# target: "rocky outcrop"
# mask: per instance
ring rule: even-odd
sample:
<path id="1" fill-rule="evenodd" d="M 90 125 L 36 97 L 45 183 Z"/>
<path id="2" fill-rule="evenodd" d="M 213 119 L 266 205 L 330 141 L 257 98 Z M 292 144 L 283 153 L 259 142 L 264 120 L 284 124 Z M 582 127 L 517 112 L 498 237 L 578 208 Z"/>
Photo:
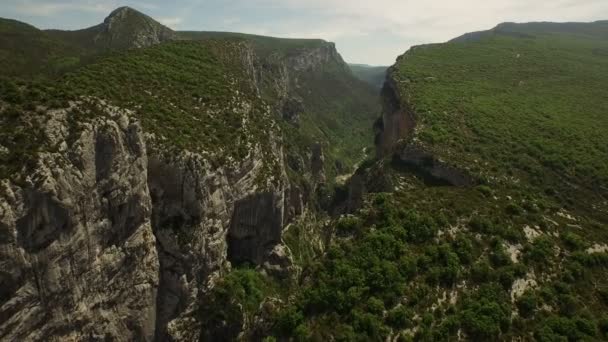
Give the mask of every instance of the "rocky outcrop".
<path id="1" fill-rule="evenodd" d="M 406 169 L 417 174 L 429 185 L 471 186 L 474 182 L 473 178 L 465 171 L 452 166 L 436 157 L 416 138 L 417 116 L 409 101 L 407 90 L 407 84 L 411 81 L 407 79 L 400 79 L 396 74 L 395 67 L 391 67 L 387 73 L 387 78 L 382 90 L 383 114 L 374 124 L 376 153 L 378 159 L 392 157 L 393 166 Z M 400 57 L 400 59 L 407 58 L 407 53 Z"/>
<path id="2" fill-rule="evenodd" d="M 66 43 L 82 48 L 86 51 L 86 55 L 91 54 L 102 53 L 108 50 L 123 50 L 137 48 L 143 48 L 173 40 L 178 39 L 178 35 L 172 30 L 158 22 L 152 18 L 130 7 L 121 7 L 111 12 L 105 19 L 103 23 L 84 29 L 73 31 L 51 30 L 44 31 L 51 36 L 59 39 Z"/>
<path id="3" fill-rule="evenodd" d="M 25 341 L 109 339 L 119 341 L 180 339 L 184 329 L 192 329 L 190 338 L 201 330 L 189 314 L 197 310 L 198 298 L 230 264 L 246 261 L 278 271 L 290 266 L 289 256 L 278 249 L 285 213 L 286 195 L 292 192 L 283 170 L 276 178 L 260 183 L 261 173 L 265 172 L 268 155 L 253 145 L 249 158 L 226 167 L 217 167 L 198 154 L 185 151 L 170 154 L 151 136 L 146 136 L 137 120 L 127 111 L 100 102 L 96 105 L 104 114 L 77 128 L 69 125 L 66 117 L 87 104 L 74 102 L 68 109 L 48 112 L 47 136 L 51 146 L 60 146 L 59 151 L 41 153 L 37 165 L 24 183 L 18 185 L 6 180 L 2 182 L 0 196 L 0 284 L 5 285 L 0 292 L 0 339 Z M 275 146 L 271 155 L 284 171 L 281 146 Z M 75 142 L 67 144 L 66 139 L 77 134 Z"/>
<path id="4" fill-rule="evenodd" d="M 393 162 L 397 167 L 404 167 L 418 174 L 430 185 L 447 185 L 464 187 L 473 185 L 474 179 L 466 172 L 460 169 L 450 165 L 429 153 L 422 147 L 411 143 L 398 153 L 394 155 Z"/>
<path id="5" fill-rule="evenodd" d="M 317 182 L 321 183 L 325 183 L 325 176 L 324 169 L 325 159 L 323 151 L 323 147 L 318 142 L 312 146 L 311 153 L 310 168 L 312 172 L 313 177 Z"/>
<path id="6" fill-rule="evenodd" d="M 148 16 L 129 7 L 122 7 L 115 10 L 106 18 L 102 24 L 97 27 L 98 33 L 94 38 L 95 44 L 108 48 L 116 49 L 135 48 L 141 48 L 151 46 L 166 41 L 176 39 L 176 34 L 170 29 L 164 26 Z"/>
<path id="7" fill-rule="evenodd" d="M 301 49 L 299 53 L 290 56 L 285 60 L 290 69 L 294 70 L 297 72 L 314 72 L 331 65 L 336 66 L 345 72 L 350 73 L 350 69 L 336 49 L 335 44 L 331 42 L 322 41 L 318 41 L 315 47 L 309 48 Z"/>
<path id="8" fill-rule="evenodd" d="M 288 122 L 296 126 L 299 126 L 299 120 L 304 111 L 304 105 L 302 100 L 296 97 L 291 97 L 283 101 L 282 108 L 281 112 L 283 119 Z"/>
<path id="9" fill-rule="evenodd" d="M 11 285 L 3 294 L 0 304 L 0 339 L 14 341 L 45 341 L 50 339 L 87 340 L 110 338 L 120 341 L 134 340 L 149 340 L 153 339 L 156 317 L 155 303 L 158 284 L 158 256 L 150 216 L 152 207 L 147 184 L 147 154 L 140 125 L 124 112 L 107 109 L 113 117 L 100 119 L 85 125 L 70 150 L 64 144 L 69 131 L 66 119 L 68 110 L 50 111 L 46 134 L 52 145 L 65 146 L 63 151 L 42 153 L 35 168 L 22 185 L 18 186 L 7 181 L 2 182 L 0 196 L 0 235 L 6 237 L 0 246 L 0 259 L 2 264 L 1 283 Z"/>
<path id="10" fill-rule="evenodd" d="M 416 126 L 416 119 L 415 114 L 401 94 L 395 80 L 391 76 L 391 70 L 389 70 L 387 79 L 382 89 L 381 95 L 383 108 L 382 117 L 378 119 L 374 125 L 375 136 L 376 156 L 382 158 L 392 153 L 396 144 L 399 140 L 408 138 L 413 134 Z"/>

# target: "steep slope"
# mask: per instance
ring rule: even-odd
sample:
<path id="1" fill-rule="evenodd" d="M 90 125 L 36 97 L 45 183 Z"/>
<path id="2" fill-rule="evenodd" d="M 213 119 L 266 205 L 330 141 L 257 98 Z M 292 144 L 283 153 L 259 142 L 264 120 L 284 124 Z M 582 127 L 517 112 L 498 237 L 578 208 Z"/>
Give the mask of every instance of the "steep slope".
<path id="1" fill-rule="evenodd" d="M 113 32 L 108 37 L 128 37 L 94 40 L 93 30 L 68 33 L 31 31 L 51 39 L 59 39 L 96 56 L 93 60 L 53 79 L 26 81 L 11 77 L 0 78 L 0 264 L 0 340 L 170 340 L 224 339 L 255 330 L 255 313 L 267 294 L 277 297 L 276 288 L 288 287 L 299 272 L 290 249 L 283 243 L 284 228 L 290 223 L 313 220 L 317 214 L 317 192 L 337 170 L 359 159 L 371 131 L 365 130 L 376 113 L 372 89 L 353 77 L 332 43 L 312 39 L 303 46 L 282 40 L 276 45 L 265 45 L 237 37 L 221 37 L 160 42 L 144 39 L 152 45 L 134 50 L 140 34 L 121 26 Z M 210 311 L 217 302 L 213 293 L 225 290 L 232 303 L 219 302 L 221 310 Z M 241 285 L 256 292 L 256 298 L 246 298 L 247 305 L 241 305 Z M 131 15 L 128 8 L 109 16 L 123 20 Z M 359 130 L 358 141 L 342 141 Z M 271 38 L 259 38 L 263 41 L 278 42 Z M 229 313 L 231 320 L 220 317 Z"/>
<path id="2" fill-rule="evenodd" d="M 242 40 L 250 44 L 258 57 L 254 62 L 258 71 L 257 80 L 263 98 L 271 104 L 288 125 L 283 126 L 287 131 L 291 146 L 301 154 L 317 143 L 326 157 L 326 176 L 331 183 L 333 177 L 350 169 L 366 155 L 362 150 L 370 142 L 369 122 L 375 117 L 377 109 L 377 95 L 372 87 L 355 78 L 335 48 L 335 44 L 317 39 L 287 39 L 226 32 L 178 32 L 183 39 L 203 40 L 217 38 Z M 292 158 L 292 166 L 303 163 Z M 293 168 L 296 173 L 300 172 L 297 166 Z"/>
<path id="3" fill-rule="evenodd" d="M 602 52 L 606 47 L 605 36 L 579 33 L 597 30 L 597 23 L 576 26 L 552 24 L 549 32 L 528 24 L 518 28 L 518 34 L 493 34 L 469 40 L 411 48 L 390 70 L 383 90 L 384 115 L 376 124 L 377 159 L 366 162 L 350 181 L 346 194 L 347 208 L 360 208 L 332 221 L 325 229 L 333 231 L 335 238 L 323 259 L 302 274 L 301 288 L 266 327 L 273 336 L 320 340 L 513 340 L 602 340 L 607 338 L 608 211 L 607 114 L 608 99 L 605 95 L 608 65 Z"/>
<path id="4" fill-rule="evenodd" d="M 384 83 L 386 76 L 386 72 L 389 67 L 381 66 L 372 66 L 361 64 L 350 64 L 349 66 L 356 77 L 365 82 L 373 86 L 374 88 L 381 89 Z"/>

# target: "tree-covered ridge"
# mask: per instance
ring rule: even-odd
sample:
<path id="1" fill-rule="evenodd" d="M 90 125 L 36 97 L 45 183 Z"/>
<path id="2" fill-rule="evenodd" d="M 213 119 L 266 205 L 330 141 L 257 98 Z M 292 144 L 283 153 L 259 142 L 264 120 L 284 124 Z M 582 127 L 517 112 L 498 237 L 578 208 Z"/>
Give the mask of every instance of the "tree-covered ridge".
<path id="1" fill-rule="evenodd" d="M 234 160 L 244 160 L 255 146 L 269 152 L 271 139 L 278 137 L 279 131 L 267 105 L 260 99 L 241 59 L 245 46 L 239 42 L 214 40 L 203 42 L 176 42 L 159 45 L 146 49 L 128 51 L 112 55 L 53 81 L 24 81 L 3 79 L 1 84 L 3 105 L 1 112 L 4 123 L 2 133 L 2 146 L 7 148 L 7 171 L 18 171 L 25 161 L 31 161 L 37 152 L 48 148 L 41 133 L 43 122 L 35 118 L 40 108 L 68 108 L 68 102 L 94 98 L 131 110 L 141 121 L 145 131 L 154 136 L 154 140 L 167 148 L 197 152 L 207 156 L 214 162 L 227 166 Z M 69 111 L 70 119 L 76 126 L 84 124 L 99 113 L 94 111 Z"/>
<path id="2" fill-rule="evenodd" d="M 583 200 L 588 194 L 606 194 L 608 175 L 607 153 L 608 99 L 604 90 L 608 84 L 608 60 L 601 51 L 608 48 L 608 40 L 576 37 L 556 34 L 540 34 L 532 38 L 498 35 L 467 43 L 453 43 L 416 47 L 401 58 L 391 73 L 406 101 L 410 103 L 416 113 L 418 124 L 416 136 L 434 154 L 469 170 L 487 182 L 506 186 L 533 187 L 543 192 L 559 194 L 565 202 L 571 196 L 576 196 L 576 201 Z M 594 197 L 588 199 L 599 203 L 585 202 L 586 205 L 601 205 L 601 200 Z"/>
<path id="3" fill-rule="evenodd" d="M 238 39 L 250 42 L 260 57 L 264 58 L 276 53 L 284 56 L 297 54 L 300 51 L 315 48 L 327 42 L 321 39 L 308 39 L 286 38 L 281 38 L 257 35 L 243 33 L 229 32 L 197 31 L 179 31 L 178 35 L 181 39 L 194 40 L 219 39 Z"/>
<path id="4" fill-rule="evenodd" d="M 66 75 L 64 83 L 79 94 L 113 100 L 124 107 L 136 109 L 141 117 L 145 130 L 178 147 L 198 151 L 204 151 L 219 156 L 244 158 L 247 154 L 246 144 L 264 140 L 265 130 L 273 128 L 267 125 L 271 119 L 264 104 L 257 96 L 254 84 L 248 80 L 247 70 L 241 61 L 241 55 L 246 47 L 237 42 L 214 40 L 200 42 L 181 41 L 163 44 L 146 49 L 130 51 L 119 55 L 106 58 L 75 73 Z"/>
<path id="5" fill-rule="evenodd" d="M 4 76 L 15 76 L 26 77 L 35 76 L 40 74 L 57 75 L 68 70 L 72 69 L 80 63 L 83 52 L 80 48 L 59 40 L 32 26 L 15 20 L 0 18 L 0 73 Z"/>

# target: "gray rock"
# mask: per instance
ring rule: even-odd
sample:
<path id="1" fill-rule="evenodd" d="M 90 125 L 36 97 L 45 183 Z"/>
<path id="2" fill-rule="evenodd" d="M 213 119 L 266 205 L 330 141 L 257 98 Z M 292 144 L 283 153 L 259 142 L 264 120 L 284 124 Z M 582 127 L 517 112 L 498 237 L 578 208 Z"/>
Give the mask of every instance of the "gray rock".
<path id="1" fill-rule="evenodd" d="M 218 275 L 230 268 L 230 262 L 248 261 L 262 266 L 269 259 L 276 265 L 277 256 L 272 253 L 280 242 L 285 213 L 286 195 L 292 193 L 284 169 L 282 148 L 274 148 L 271 156 L 280 166 L 279 178 L 265 184 L 257 182 L 270 156 L 254 146 L 250 157 L 227 168 L 213 166 L 203 156 L 186 151 L 170 154 L 149 135 L 147 141 L 139 123 L 126 111 L 106 104 L 101 107 L 106 114 L 82 125 L 77 140 L 64 151 L 40 153 L 37 165 L 22 186 L 5 180 L 0 183 L 0 302 L 0 339 L 24 341 L 109 339 L 119 341 L 144 340 L 196 340 L 200 329 L 193 313 L 197 312 L 198 296 L 213 284 Z M 60 144 L 70 129 L 62 118 L 70 113 L 67 107 L 48 130 L 49 139 Z M 279 264 L 289 268 L 289 262 L 284 260 Z"/>

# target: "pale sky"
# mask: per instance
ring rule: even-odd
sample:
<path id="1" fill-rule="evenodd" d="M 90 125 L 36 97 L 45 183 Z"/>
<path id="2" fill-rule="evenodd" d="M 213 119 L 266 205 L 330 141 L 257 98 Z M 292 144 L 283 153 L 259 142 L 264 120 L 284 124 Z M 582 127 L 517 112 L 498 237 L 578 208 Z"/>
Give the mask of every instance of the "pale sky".
<path id="1" fill-rule="evenodd" d="M 412 45 L 445 41 L 467 32 L 489 29 L 502 22 L 555 21 L 591 21 L 608 19 L 608 0 L 375 0 L 371 1 L 355 0 L 175 0 L 171 1 L 155 0 L 122 1 L 110 0 L 0 0 L 0 17 L 11 18 L 24 21 L 40 28 L 77 29 L 92 26 L 99 23 L 115 8 L 127 5 L 145 13 L 176 30 L 227 31 L 295 38 L 321 38 L 336 43 L 339 51 L 347 62 L 377 65 L 389 65 Z"/>

